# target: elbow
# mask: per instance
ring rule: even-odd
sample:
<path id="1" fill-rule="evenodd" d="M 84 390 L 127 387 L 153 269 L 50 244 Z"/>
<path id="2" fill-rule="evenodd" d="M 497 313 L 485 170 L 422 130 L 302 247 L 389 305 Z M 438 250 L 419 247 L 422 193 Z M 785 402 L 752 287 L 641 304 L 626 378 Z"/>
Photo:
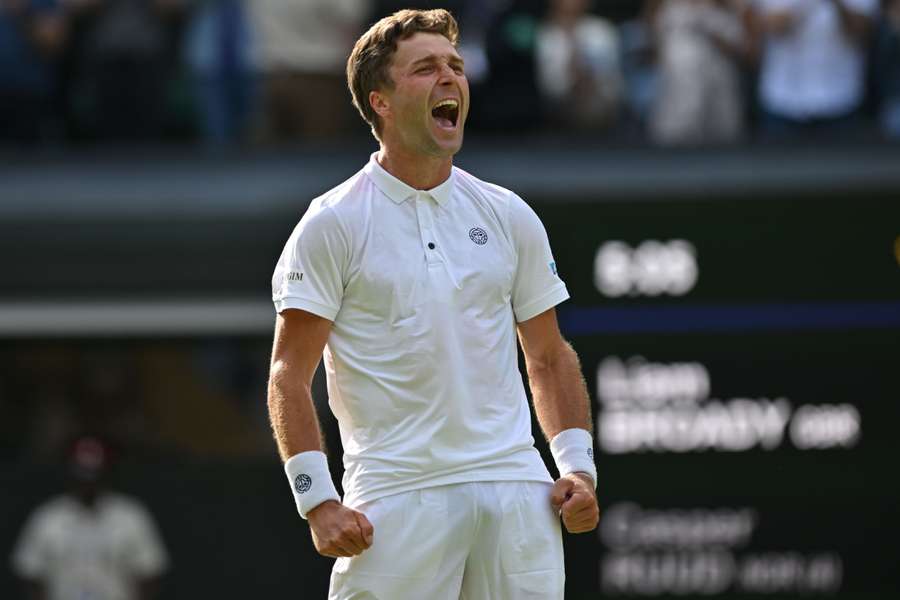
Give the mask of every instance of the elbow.
<path id="1" fill-rule="evenodd" d="M 561 339 L 558 342 L 545 348 L 543 352 L 536 356 L 530 357 L 526 362 L 526 366 L 529 378 L 533 380 L 540 379 L 557 372 L 567 361 L 567 359 L 574 351 L 568 343 Z"/>
<path id="2" fill-rule="evenodd" d="M 271 363 L 267 388 L 267 404 L 271 408 L 274 403 L 280 402 L 282 398 L 294 395 L 297 391 L 310 390 L 310 384 L 297 374 L 289 365 L 286 361 L 275 359 Z"/>
<path id="3" fill-rule="evenodd" d="M 269 375 L 267 386 L 269 400 L 270 404 L 274 394 L 278 389 L 284 379 L 285 364 L 281 360 L 273 360 L 270 366 Z"/>

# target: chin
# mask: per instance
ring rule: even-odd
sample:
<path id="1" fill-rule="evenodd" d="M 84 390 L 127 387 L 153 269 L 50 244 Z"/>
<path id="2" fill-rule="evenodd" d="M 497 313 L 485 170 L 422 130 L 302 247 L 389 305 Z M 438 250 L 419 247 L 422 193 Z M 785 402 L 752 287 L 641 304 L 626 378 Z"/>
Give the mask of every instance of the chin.
<path id="1" fill-rule="evenodd" d="M 456 154 L 461 150 L 463 141 L 462 136 L 460 136 L 458 140 L 448 144 L 446 143 L 441 145 L 443 151 L 446 156 L 452 156 Z"/>
<path id="2" fill-rule="evenodd" d="M 461 130 L 457 135 L 449 139 L 445 137 L 438 137 L 436 136 L 432 138 L 433 146 L 435 153 L 443 157 L 451 157 L 461 150 L 463 143 L 463 135 Z"/>

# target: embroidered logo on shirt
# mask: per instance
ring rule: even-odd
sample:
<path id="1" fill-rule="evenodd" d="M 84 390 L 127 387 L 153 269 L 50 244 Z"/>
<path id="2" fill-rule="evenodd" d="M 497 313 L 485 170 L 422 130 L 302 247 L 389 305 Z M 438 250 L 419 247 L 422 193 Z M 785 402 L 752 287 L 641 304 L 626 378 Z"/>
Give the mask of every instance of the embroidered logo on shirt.
<path id="1" fill-rule="evenodd" d="M 587 448 L 587 455 L 592 461 L 594 457 L 593 449 L 591 448 Z"/>
<path id="2" fill-rule="evenodd" d="M 294 481 L 294 485 L 295 489 L 298 494 L 303 494 L 307 492 L 311 488 L 312 480 L 310 476 L 306 474 L 299 474 Z"/>
<path id="3" fill-rule="evenodd" d="M 473 227 L 475 228 L 470 229 L 469 234 L 470 239 L 475 243 L 479 245 L 483 245 L 487 243 L 488 239 L 487 233 L 482 229 L 478 227 Z"/>
<path id="4" fill-rule="evenodd" d="M 555 275 L 557 274 L 557 270 L 556 263 L 554 262 L 549 262 L 548 265 L 552 273 Z"/>
<path id="5" fill-rule="evenodd" d="M 285 280 L 294 282 L 303 280 L 303 272 L 288 272 L 285 276 Z"/>

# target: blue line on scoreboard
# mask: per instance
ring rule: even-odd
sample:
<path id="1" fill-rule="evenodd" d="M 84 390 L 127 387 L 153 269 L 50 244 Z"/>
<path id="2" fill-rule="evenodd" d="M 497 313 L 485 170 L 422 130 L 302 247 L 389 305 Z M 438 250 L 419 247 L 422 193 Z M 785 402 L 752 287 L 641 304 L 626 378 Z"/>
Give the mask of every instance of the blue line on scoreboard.
<path id="1" fill-rule="evenodd" d="M 725 305 L 678 305 L 619 307 L 592 307 L 564 306 L 559 308 L 559 323 L 564 333 L 572 336 L 611 333 L 653 333 L 720 332 L 879 329 L 900 328 L 900 302 L 856 302 L 852 303 L 816 303 Z"/>

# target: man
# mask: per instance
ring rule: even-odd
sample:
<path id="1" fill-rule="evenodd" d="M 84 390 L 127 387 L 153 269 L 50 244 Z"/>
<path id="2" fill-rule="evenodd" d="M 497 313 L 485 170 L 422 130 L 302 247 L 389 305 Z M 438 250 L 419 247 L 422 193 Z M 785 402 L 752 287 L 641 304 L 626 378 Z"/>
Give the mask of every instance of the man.
<path id="1" fill-rule="evenodd" d="M 300 514 L 308 519 L 316 548 L 321 554 L 338 558 L 332 572 L 330 598 L 511 600 L 521 598 L 563 598 L 564 578 L 559 516 L 570 532 L 592 531 L 598 520 L 588 398 L 576 354 L 560 337 L 553 307 L 569 297 L 557 274 L 545 231 L 535 213 L 512 192 L 480 181 L 451 164 L 461 146 L 470 97 L 463 62 L 456 50 L 457 26 L 449 12 L 403 10 L 375 24 L 356 44 L 346 68 L 354 102 L 381 144 L 364 170 L 313 202 L 289 239 L 273 276 L 277 316 L 269 389 L 269 407 L 274 432 Z M 309 384 L 324 349 L 330 405 L 339 422 L 344 450 L 344 502 L 334 490 L 322 446 Z M 534 447 L 526 396 L 517 364 L 516 329 L 524 352 L 538 418 L 562 476 L 554 484 Z"/>
<path id="2" fill-rule="evenodd" d="M 53 124 L 52 99 L 57 77 L 56 62 L 64 48 L 67 34 L 61 3 L 56 0 L 0 0 L 0 141 L 35 142 L 42 139 Z"/>
<path id="3" fill-rule="evenodd" d="M 96 437 L 81 437 L 73 445 L 69 454 L 68 464 L 72 487 L 69 493 L 51 500 L 38 508 L 28 520 L 13 554 L 13 570 L 24 582 L 28 590 L 28 597 L 37 600 L 61 600 L 91 598 L 97 600 L 148 600 L 154 596 L 160 577 L 167 567 L 167 555 L 151 516 L 136 500 L 103 490 L 103 481 L 109 465 L 108 447 Z"/>
<path id="4" fill-rule="evenodd" d="M 346 135 L 353 125 L 353 108 L 344 104 L 346 93 L 342 73 L 343 63 L 356 37 L 362 29 L 369 4 L 363 0 L 257 0 L 247 3 L 257 35 L 256 42 L 264 108 L 266 118 L 264 138 L 272 142 L 287 142 L 301 140 L 326 140 L 335 136 Z"/>
<path id="5" fill-rule="evenodd" d="M 655 14 L 655 37 L 658 55 L 660 91 L 657 95 L 649 131 L 654 142 L 664 145 L 722 144 L 738 141 L 742 134 L 744 112 L 741 67 L 746 54 L 747 43 L 738 2 L 730 0 L 663 0 Z"/>
<path id="6" fill-rule="evenodd" d="M 864 98 L 867 48 L 873 21 L 878 9 L 878 0 L 751 0 L 749 21 L 754 43 L 761 55 L 758 96 L 763 112 L 763 128 L 770 134 L 781 134 L 844 131 L 853 125 Z"/>
<path id="7" fill-rule="evenodd" d="M 874 70 L 875 92 L 882 131 L 889 138 L 900 139 L 900 0 L 883 0 L 883 13 L 876 30 Z"/>
<path id="8" fill-rule="evenodd" d="M 590 13 L 593 3 L 589 0 L 552 0 L 549 4 L 546 16 L 537 31 L 535 55 L 539 86 L 546 106 L 557 124 L 578 131 L 607 129 L 615 124 L 621 99 L 622 76 L 619 58 L 621 52 L 618 30 L 612 22 Z"/>

